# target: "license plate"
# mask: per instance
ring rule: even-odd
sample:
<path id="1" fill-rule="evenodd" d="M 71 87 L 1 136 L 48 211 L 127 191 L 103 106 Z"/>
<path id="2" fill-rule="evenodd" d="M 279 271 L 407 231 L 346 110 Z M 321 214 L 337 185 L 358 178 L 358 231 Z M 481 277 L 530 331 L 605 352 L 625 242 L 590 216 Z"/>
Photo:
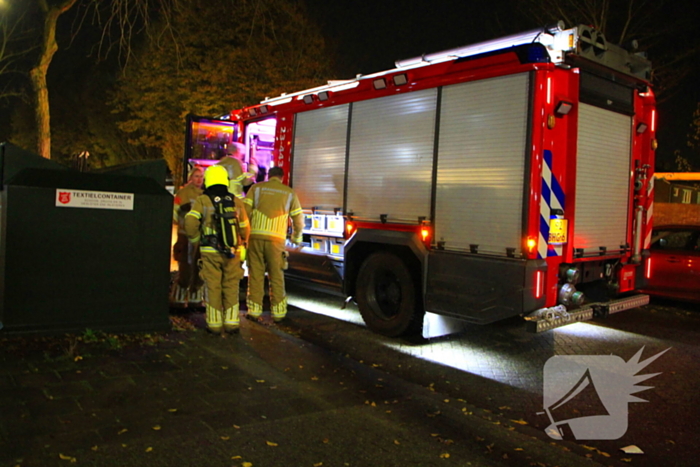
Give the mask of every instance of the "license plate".
<path id="1" fill-rule="evenodd" d="M 550 227 L 548 243 L 551 244 L 561 244 L 567 242 L 568 220 L 566 219 L 550 219 Z"/>

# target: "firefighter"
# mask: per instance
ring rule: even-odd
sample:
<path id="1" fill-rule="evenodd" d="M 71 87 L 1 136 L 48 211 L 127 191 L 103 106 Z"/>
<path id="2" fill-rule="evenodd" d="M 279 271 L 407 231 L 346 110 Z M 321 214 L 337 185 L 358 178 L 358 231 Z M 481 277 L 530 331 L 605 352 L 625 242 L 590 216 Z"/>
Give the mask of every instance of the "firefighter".
<path id="1" fill-rule="evenodd" d="M 185 226 L 188 239 L 191 243 L 199 245 L 201 256 L 201 276 L 205 283 L 206 319 L 208 330 L 213 333 L 227 332 L 232 334 L 239 331 L 239 283 L 243 275 L 242 263 L 245 255 L 245 246 L 249 232 L 248 218 L 243 202 L 228 192 L 229 181 L 226 169 L 218 164 L 208 168 L 204 174 L 205 192 L 195 200 L 192 208 L 186 215 Z"/>
<path id="2" fill-rule="evenodd" d="M 196 265 L 199 255 L 196 248 L 192 248 L 188 241 L 185 230 L 185 216 L 192 206 L 196 198 L 203 193 L 202 184 L 203 186 L 204 173 L 202 167 L 194 167 L 189 174 L 188 183 L 178 190 L 174 198 L 173 220 L 177 226 L 177 240 L 173 248 L 173 257 L 178 263 L 178 274 L 171 293 L 172 300 L 185 306 L 191 302 L 201 302 L 201 284 Z"/>
<path id="3" fill-rule="evenodd" d="M 256 173 L 244 171 L 244 164 L 243 159 L 245 152 L 245 147 L 242 143 L 232 142 L 227 146 L 227 156 L 223 157 L 217 164 L 225 167 L 228 173 L 229 183 L 229 191 L 241 200 L 244 196 L 244 187 L 251 185 L 255 179 Z"/>
<path id="4" fill-rule="evenodd" d="M 264 294 L 264 278 L 266 271 L 269 275 L 271 311 L 274 322 L 278 322 L 285 318 L 287 311 L 287 301 L 285 289 L 283 267 L 285 260 L 285 243 L 288 226 L 288 218 L 292 217 L 293 229 L 291 240 L 293 244 L 299 245 L 302 239 L 303 217 L 301 206 L 294 190 L 281 182 L 285 172 L 280 167 L 272 167 L 269 172 L 269 180 L 252 186 L 244 201 L 251 223 L 251 234 L 247 261 L 249 275 L 248 280 L 247 317 L 256 321 L 262 314 L 262 305 Z"/>

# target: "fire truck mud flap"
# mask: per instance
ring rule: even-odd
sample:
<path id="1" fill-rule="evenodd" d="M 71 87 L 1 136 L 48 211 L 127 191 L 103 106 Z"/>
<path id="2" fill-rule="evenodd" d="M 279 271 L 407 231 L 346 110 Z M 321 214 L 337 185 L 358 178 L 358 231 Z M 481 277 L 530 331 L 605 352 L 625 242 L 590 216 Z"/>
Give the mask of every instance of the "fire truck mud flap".
<path id="1" fill-rule="evenodd" d="M 628 297 L 619 299 L 608 302 L 591 303 L 575 310 L 569 311 L 562 305 L 538 310 L 525 317 L 527 331 L 537 333 L 546 331 L 577 322 L 590 320 L 594 317 L 604 317 L 619 312 L 643 306 L 649 303 L 649 295 L 635 295 Z"/>

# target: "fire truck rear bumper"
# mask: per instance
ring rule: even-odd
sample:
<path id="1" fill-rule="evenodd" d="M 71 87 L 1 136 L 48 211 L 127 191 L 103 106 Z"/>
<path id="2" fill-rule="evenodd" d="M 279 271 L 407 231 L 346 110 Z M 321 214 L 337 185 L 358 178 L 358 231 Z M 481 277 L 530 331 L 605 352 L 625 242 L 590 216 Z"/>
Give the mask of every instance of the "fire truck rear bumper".
<path id="1" fill-rule="evenodd" d="M 591 320 L 594 316 L 602 317 L 622 311 L 643 306 L 649 303 L 649 295 L 635 295 L 628 297 L 619 299 L 608 302 L 601 302 L 588 304 L 578 309 L 571 311 L 567 311 L 563 305 L 538 310 L 525 317 L 527 330 L 530 332 L 538 333 L 577 322 Z"/>

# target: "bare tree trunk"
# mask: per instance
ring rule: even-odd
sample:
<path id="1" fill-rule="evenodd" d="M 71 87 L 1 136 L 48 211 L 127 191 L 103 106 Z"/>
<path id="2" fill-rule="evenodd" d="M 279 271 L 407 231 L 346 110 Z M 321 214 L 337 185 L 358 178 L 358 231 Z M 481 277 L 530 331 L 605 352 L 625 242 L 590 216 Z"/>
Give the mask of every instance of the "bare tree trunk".
<path id="1" fill-rule="evenodd" d="M 41 48 L 42 52 L 36 66 L 31 70 L 30 75 L 35 97 L 35 117 L 37 128 L 37 153 L 47 159 L 51 159 L 51 141 L 49 96 L 46 78 L 51 61 L 58 48 L 55 38 L 57 21 L 60 15 L 67 11 L 75 4 L 77 0 L 64 0 L 57 5 L 48 6 L 47 0 L 39 0 L 40 5 L 45 15 L 44 20 L 44 32 Z"/>

